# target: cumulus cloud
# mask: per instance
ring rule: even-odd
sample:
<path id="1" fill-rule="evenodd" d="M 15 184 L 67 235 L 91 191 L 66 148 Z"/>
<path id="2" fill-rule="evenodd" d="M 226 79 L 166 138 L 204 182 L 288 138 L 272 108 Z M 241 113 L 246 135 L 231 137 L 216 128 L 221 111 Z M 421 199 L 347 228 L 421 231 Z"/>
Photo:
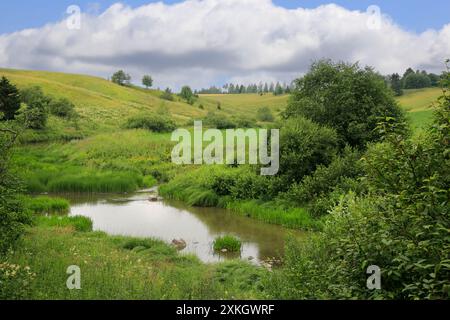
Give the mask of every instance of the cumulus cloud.
<path id="1" fill-rule="evenodd" d="M 411 66 L 437 72 L 442 69 L 442 63 L 450 54 L 450 23 L 439 30 L 430 30 L 420 34 L 407 32 L 394 23 L 389 17 L 381 15 L 377 29 L 370 26 L 369 22 L 373 17 L 365 12 L 353 11 L 331 4 L 312 9 L 288 9 L 274 5 L 271 0 L 187 0 L 181 3 L 170 5 L 155 3 L 133 8 L 117 3 L 98 15 L 87 13 L 82 14 L 80 30 L 69 30 L 65 21 L 49 24 L 41 28 L 24 30 L 9 34 L 0 35 L 0 67 L 40 69 L 93 74 L 106 77 L 119 68 L 125 69 L 137 80 L 145 73 L 153 74 L 157 85 L 177 88 L 184 84 L 189 84 L 197 88 L 230 80 L 249 82 L 264 80 L 289 81 L 306 71 L 312 61 L 323 58 L 350 61 L 373 66 L 382 73 L 400 72 Z"/>

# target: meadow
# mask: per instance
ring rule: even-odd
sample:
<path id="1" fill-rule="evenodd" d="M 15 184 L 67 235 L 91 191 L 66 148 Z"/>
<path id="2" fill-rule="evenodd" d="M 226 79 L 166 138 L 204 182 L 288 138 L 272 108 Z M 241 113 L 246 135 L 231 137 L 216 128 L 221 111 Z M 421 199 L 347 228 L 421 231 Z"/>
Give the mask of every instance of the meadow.
<path id="1" fill-rule="evenodd" d="M 16 293 L 16 299 L 35 299 L 39 300 L 70 299 L 81 300 L 104 299 L 150 299 L 154 300 L 165 299 L 252 299 L 263 298 L 262 283 L 266 270 L 255 267 L 246 262 L 236 261 L 208 265 L 201 262 L 195 256 L 179 254 L 176 249 L 158 240 L 111 236 L 98 232 L 92 232 L 92 222 L 84 217 L 54 217 L 38 216 L 33 227 L 28 228 L 17 249 L 9 257 L 7 263 L 0 265 L 0 276 L 5 271 L 12 269 L 17 270 L 8 276 L 0 290 L 0 298 L 11 298 L 11 292 Z M 82 271 L 82 290 L 67 290 L 66 283 L 67 277 L 66 270 L 69 265 L 79 265 Z M 21 266 L 20 270 L 14 267 Z"/>

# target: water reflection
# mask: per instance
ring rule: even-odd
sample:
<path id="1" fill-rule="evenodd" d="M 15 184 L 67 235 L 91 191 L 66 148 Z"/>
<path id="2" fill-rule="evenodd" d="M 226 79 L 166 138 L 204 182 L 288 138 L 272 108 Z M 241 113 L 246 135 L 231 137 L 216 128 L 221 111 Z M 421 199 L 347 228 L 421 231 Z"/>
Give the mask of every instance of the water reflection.
<path id="1" fill-rule="evenodd" d="M 112 235 L 117 235 L 158 238 L 170 243 L 175 239 L 183 239 L 188 246 L 181 251 L 196 254 L 203 262 L 211 262 L 220 261 L 231 256 L 227 254 L 216 254 L 212 248 L 212 244 L 215 238 L 224 234 L 231 234 L 240 238 L 243 243 L 241 258 L 253 261 L 257 263 L 270 258 L 279 258 L 283 256 L 285 238 L 289 234 L 299 237 L 305 236 L 302 232 L 264 223 L 253 219 L 235 215 L 226 210 L 217 208 L 196 208 L 188 207 L 178 202 L 159 201 L 153 202 L 149 201 L 149 195 L 144 193 L 138 193 L 133 195 L 63 195 L 72 202 L 70 215 L 81 215 L 89 217 L 93 220 L 94 230 L 104 231 Z"/>

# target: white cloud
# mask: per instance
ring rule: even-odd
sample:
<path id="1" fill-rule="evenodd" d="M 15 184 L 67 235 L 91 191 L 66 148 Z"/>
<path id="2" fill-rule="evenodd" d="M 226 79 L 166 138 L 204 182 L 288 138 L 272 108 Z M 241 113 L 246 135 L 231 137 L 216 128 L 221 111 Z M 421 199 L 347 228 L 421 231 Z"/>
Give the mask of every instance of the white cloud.
<path id="1" fill-rule="evenodd" d="M 134 9 L 120 4 L 115 4 L 99 15 L 83 14 L 81 30 L 69 30 L 64 21 L 47 25 L 41 28 L 25 30 L 0 36 L 0 67 L 40 69 L 94 74 L 106 77 L 119 68 L 127 70 L 137 80 L 145 73 L 151 73 L 156 80 L 156 85 L 178 87 L 187 83 L 195 87 L 207 86 L 225 79 L 241 79 L 245 81 L 273 80 L 288 81 L 306 71 L 313 60 L 324 58 L 348 61 L 354 61 L 373 66 L 382 73 L 401 72 L 410 66 L 436 72 L 442 69 L 442 63 L 450 54 L 450 23 L 438 31 L 432 30 L 417 35 L 401 29 L 388 17 L 382 15 L 379 29 L 368 28 L 369 15 L 365 12 L 353 11 L 331 4 L 312 9 L 287 9 L 275 6 L 270 0 L 188 0 L 177 4 L 152 3 Z"/>

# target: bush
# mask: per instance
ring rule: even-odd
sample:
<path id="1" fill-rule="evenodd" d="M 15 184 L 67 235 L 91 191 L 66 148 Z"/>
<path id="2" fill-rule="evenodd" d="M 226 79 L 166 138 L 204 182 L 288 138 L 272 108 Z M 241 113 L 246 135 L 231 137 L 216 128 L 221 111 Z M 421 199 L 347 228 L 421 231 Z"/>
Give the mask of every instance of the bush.
<path id="1" fill-rule="evenodd" d="M 236 123 L 235 123 L 230 119 L 226 116 L 217 114 L 213 112 L 209 112 L 205 118 L 204 117 L 203 123 L 207 126 L 219 129 L 233 129 L 237 127 Z"/>
<path id="2" fill-rule="evenodd" d="M 16 140 L 17 133 L 5 127 L 0 127 L 0 258 L 5 255 L 8 250 L 13 247 L 23 232 L 26 225 L 28 225 L 31 221 L 29 213 L 21 203 L 19 195 L 22 191 L 21 183 L 18 179 L 10 170 L 10 155 L 11 149 Z"/>
<path id="3" fill-rule="evenodd" d="M 240 118 L 234 117 L 230 120 L 235 123 L 237 128 L 254 128 L 258 127 L 255 120 L 254 119 L 244 118 Z"/>
<path id="4" fill-rule="evenodd" d="M 341 195 L 351 191 L 361 194 L 364 192 L 364 185 L 356 180 L 364 174 L 360 161 L 361 153 L 352 149 L 348 146 L 344 151 L 342 155 L 338 156 L 327 166 L 321 165 L 311 174 L 305 177 L 298 183 L 293 184 L 286 193 L 280 195 L 281 198 L 297 206 L 303 206 L 307 205 L 309 211 L 313 216 L 318 217 L 327 213 L 340 199 Z"/>
<path id="5" fill-rule="evenodd" d="M 48 115 L 47 110 L 47 106 L 40 101 L 36 101 L 22 109 L 19 118 L 23 121 L 25 128 L 31 129 L 40 130 L 45 128 L 47 123 Z"/>
<path id="6" fill-rule="evenodd" d="M 73 103 L 72 102 L 65 98 L 60 98 L 62 99 L 52 100 L 49 104 L 49 109 L 50 113 L 56 116 L 63 118 L 70 118 L 74 116 L 75 114 L 75 107 Z"/>
<path id="7" fill-rule="evenodd" d="M 418 72 L 420 73 L 411 73 L 406 76 L 403 80 L 405 90 L 406 89 L 415 89 L 431 87 L 431 81 L 430 77 L 426 74 L 422 73 Z"/>
<path id="8" fill-rule="evenodd" d="M 333 63 L 329 61 L 320 61 L 313 64 L 310 71 L 302 78 L 295 81 L 296 85 L 287 108 L 283 115 L 286 118 L 302 116 L 320 124 L 333 128 L 337 131 L 343 145 L 348 144 L 354 147 L 364 148 L 368 142 L 380 140 L 380 134 L 375 130 L 379 117 L 391 117 L 400 123 L 404 122 L 403 112 L 398 106 L 394 99 L 392 92 L 387 86 L 382 76 L 376 73 L 370 68 L 360 68 L 357 64 Z"/>
<path id="9" fill-rule="evenodd" d="M 140 114 L 129 118 L 125 126 L 128 129 L 145 129 L 150 130 L 154 132 L 170 132 L 175 130 L 176 126 L 175 122 L 171 118 L 170 116 L 153 114 L 147 113 L 149 114 Z"/>
<path id="10" fill-rule="evenodd" d="M 434 123 L 423 139 L 408 139 L 394 131 L 389 133 L 385 129 L 390 123 L 378 125 L 386 141 L 371 146 L 363 158 L 363 166 L 369 191 L 368 195 L 358 197 L 351 193 L 344 197 L 325 220 L 324 229 L 303 243 L 291 241 L 287 248 L 285 268 L 275 273 L 267 285 L 275 298 L 299 299 L 381 299 L 449 299 L 450 273 L 449 253 L 450 249 L 449 228 L 450 224 L 449 213 L 450 158 L 448 151 L 450 131 L 450 96 L 447 90 L 439 100 Z M 367 290 L 366 285 L 367 276 L 366 270 L 371 264 L 381 268 L 381 290 Z M 444 83 L 448 89 L 450 81 Z"/>
<path id="11" fill-rule="evenodd" d="M 226 236 L 219 237 L 215 239 L 213 246 L 214 250 L 217 251 L 227 250 L 229 252 L 238 252 L 242 249 L 241 248 L 242 245 L 240 240 L 230 235 L 224 235 Z"/>
<path id="12" fill-rule="evenodd" d="M 171 90 L 169 89 L 171 88 L 166 88 L 166 90 L 161 94 L 160 98 L 165 100 L 172 101 L 174 100 L 174 98 Z"/>
<path id="13" fill-rule="evenodd" d="M 280 131 L 280 169 L 279 174 L 286 176 L 289 181 L 296 182 L 301 181 L 303 177 L 311 173 L 320 165 L 328 165 L 334 158 L 338 150 L 338 139 L 335 130 L 321 126 L 307 119 L 299 117 L 300 118 L 291 118 L 285 122 Z"/>
<path id="14" fill-rule="evenodd" d="M 274 117 L 271 111 L 268 107 L 262 107 L 257 110 L 257 118 L 259 121 L 268 122 L 272 122 L 274 121 Z"/>

